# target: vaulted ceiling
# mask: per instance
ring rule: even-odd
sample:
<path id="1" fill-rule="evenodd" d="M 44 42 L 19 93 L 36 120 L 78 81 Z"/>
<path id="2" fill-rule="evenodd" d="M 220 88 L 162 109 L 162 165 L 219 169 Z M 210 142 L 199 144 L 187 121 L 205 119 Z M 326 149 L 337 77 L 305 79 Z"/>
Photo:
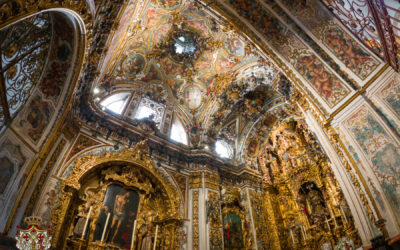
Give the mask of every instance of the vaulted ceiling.
<path id="1" fill-rule="evenodd" d="M 267 128 L 271 128 L 276 121 L 288 116 L 286 103 L 290 93 L 290 84 L 271 62 L 269 62 L 247 37 L 239 33 L 225 20 L 197 2 L 187 1 L 183 4 L 179 1 L 151 1 L 138 13 L 130 17 L 124 17 L 104 59 L 100 80 L 93 85 L 91 90 L 94 110 L 115 118 L 116 123 L 124 122 L 129 127 L 148 132 L 151 127 L 159 137 L 168 139 L 170 126 L 174 119 L 179 119 L 189 136 L 188 147 L 194 149 L 207 149 L 214 151 L 216 141 L 221 141 L 232 150 L 231 161 L 243 162 L 244 150 L 252 133 L 257 130 L 259 134 Z M 142 104 L 155 111 L 141 109 Z M 154 114 L 149 120 L 145 112 Z"/>

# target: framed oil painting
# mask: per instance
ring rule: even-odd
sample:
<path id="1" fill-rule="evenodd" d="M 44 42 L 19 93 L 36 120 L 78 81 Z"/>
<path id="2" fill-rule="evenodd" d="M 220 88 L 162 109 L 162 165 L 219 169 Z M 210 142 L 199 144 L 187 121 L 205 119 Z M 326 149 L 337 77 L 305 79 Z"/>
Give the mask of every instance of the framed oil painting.
<path id="1" fill-rule="evenodd" d="M 113 244 L 125 249 L 130 249 L 133 229 L 138 209 L 139 201 L 139 195 L 137 191 L 128 189 L 116 184 L 108 186 L 106 193 L 98 219 L 95 232 L 94 239 L 96 241 L 100 241 L 104 232 L 104 242 Z M 106 224 L 108 214 L 110 214 L 108 223 Z"/>
<path id="2" fill-rule="evenodd" d="M 224 241 L 224 245 L 225 249 L 237 250 L 244 249 L 243 237 L 242 228 L 242 221 L 240 215 L 237 214 L 233 212 L 228 212 L 223 214 L 223 223 Z"/>

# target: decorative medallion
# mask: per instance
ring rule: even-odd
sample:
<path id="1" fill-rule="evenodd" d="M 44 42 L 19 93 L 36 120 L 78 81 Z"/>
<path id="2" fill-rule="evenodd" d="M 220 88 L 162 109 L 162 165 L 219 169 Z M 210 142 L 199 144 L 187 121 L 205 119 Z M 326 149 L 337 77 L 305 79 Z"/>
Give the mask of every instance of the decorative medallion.
<path id="1" fill-rule="evenodd" d="M 240 39 L 231 37 L 232 38 L 226 38 L 224 42 L 225 48 L 228 53 L 235 56 L 243 56 L 245 53 L 245 48 L 244 44 Z"/>
<path id="2" fill-rule="evenodd" d="M 146 63 L 145 59 L 142 55 L 138 54 L 136 54 L 126 58 L 122 64 L 122 70 L 127 74 L 131 75 L 135 75 L 142 71 Z"/>
<path id="3" fill-rule="evenodd" d="M 199 108 L 202 102 L 202 93 L 200 89 L 195 85 L 192 85 L 185 88 L 183 96 L 184 96 L 185 105 L 191 109 L 194 109 Z"/>

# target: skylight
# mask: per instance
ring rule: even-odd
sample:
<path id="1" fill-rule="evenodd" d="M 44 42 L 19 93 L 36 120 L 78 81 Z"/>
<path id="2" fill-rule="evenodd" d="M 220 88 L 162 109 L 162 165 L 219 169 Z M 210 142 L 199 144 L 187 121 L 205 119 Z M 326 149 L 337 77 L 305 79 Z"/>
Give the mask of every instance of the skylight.
<path id="1" fill-rule="evenodd" d="M 121 114 L 123 110 L 126 105 L 128 99 L 130 95 L 129 93 L 118 93 L 105 98 L 102 102 L 101 100 L 100 104 L 103 108 L 113 112 L 113 113 L 120 114 Z"/>
<path id="2" fill-rule="evenodd" d="M 222 158 L 226 158 L 231 159 L 233 156 L 233 151 L 231 147 L 226 141 L 222 140 L 218 140 L 215 144 L 215 152 Z"/>

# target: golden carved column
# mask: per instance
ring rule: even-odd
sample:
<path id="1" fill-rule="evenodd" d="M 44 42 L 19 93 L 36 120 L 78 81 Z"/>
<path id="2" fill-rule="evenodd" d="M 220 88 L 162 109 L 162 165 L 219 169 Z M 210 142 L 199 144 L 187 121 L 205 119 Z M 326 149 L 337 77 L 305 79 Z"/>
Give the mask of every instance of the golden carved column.
<path id="1" fill-rule="evenodd" d="M 205 187 L 207 194 L 206 207 L 207 239 L 208 245 L 207 249 L 223 249 L 223 240 L 222 235 L 223 235 L 221 211 L 220 206 L 220 194 L 219 187 L 220 179 L 218 173 L 214 172 L 204 172 L 204 181 Z"/>
<path id="2" fill-rule="evenodd" d="M 52 223 L 56 227 L 51 231 L 53 232 L 52 239 L 52 243 L 51 241 L 52 246 L 55 246 L 55 249 L 61 249 L 64 244 L 66 239 L 65 235 L 68 233 L 66 228 L 64 225 L 70 223 L 73 210 L 71 208 L 74 201 L 77 197 L 77 190 L 74 189 L 68 186 L 63 186 L 64 190 L 62 192 L 62 198 L 60 201 L 58 213 L 53 213 L 51 219 Z"/>
<path id="3" fill-rule="evenodd" d="M 193 250 L 197 250 L 200 249 L 200 243 L 199 220 L 199 202 L 200 194 L 202 194 L 203 184 L 203 172 L 195 172 L 190 174 L 189 181 L 189 219 L 191 220 L 190 227 L 188 235 L 188 240 L 189 246 L 191 245 Z"/>
<path id="4" fill-rule="evenodd" d="M 270 193 L 266 190 L 262 193 L 250 190 L 250 199 L 252 211 L 252 215 L 256 236 L 256 245 L 258 246 L 262 245 L 270 249 L 281 249 L 278 230 L 277 231 L 276 218 L 271 203 L 271 197 Z"/>

